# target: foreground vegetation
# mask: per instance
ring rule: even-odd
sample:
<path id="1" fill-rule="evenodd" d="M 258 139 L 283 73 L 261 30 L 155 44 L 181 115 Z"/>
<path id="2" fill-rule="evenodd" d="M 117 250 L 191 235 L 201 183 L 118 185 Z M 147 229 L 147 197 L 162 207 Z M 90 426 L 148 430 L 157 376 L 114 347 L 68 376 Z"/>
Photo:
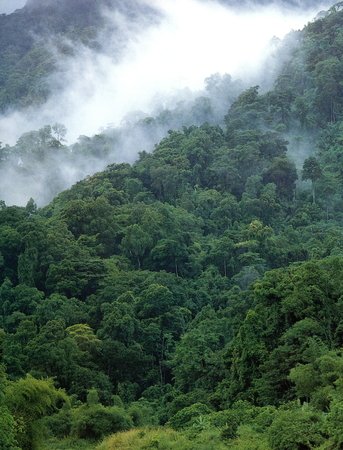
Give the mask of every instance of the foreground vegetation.
<path id="1" fill-rule="evenodd" d="M 271 91 L 261 95 L 257 86 L 240 94 L 226 116 L 224 128 L 207 124 L 170 132 L 151 155 L 142 151 L 137 163 L 113 165 L 57 196 L 47 207 L 38 210 L 33 199 L 24 207 L 0 205 L 0 346 L 2 365 L 0 377 L 0 449 L 86 448 L 111 449 L 245 449 L 249 450 L 340 449 L 343 444 L 343 249 L 342 206 L 343 58 L 343 12 L 334 7 L 326 17 L 309 24 Z M 313 147 L 296 166 L 288 150 L 287 135 L 301 148 L 307 138 Z"/>

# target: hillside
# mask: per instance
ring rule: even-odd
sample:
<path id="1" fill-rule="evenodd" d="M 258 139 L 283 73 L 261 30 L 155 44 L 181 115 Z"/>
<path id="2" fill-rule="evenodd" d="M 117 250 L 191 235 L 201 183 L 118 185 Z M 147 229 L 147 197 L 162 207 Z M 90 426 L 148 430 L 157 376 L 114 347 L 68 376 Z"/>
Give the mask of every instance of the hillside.
<path id="1" fill-rule="evenodd" d="M 343 315 L 342 300 L 343 260 L 343 174 L 342 170 L 343 94 L 343 11 L 340 3 L 297 34 L 297 40 L 271 90 L 263 91 L 256 85 L 238 92 L 236 84 L 225 119 L 220 125 L 210 113 L 204 123 L 169 131 L 150 154 L 143 151 L 133 164 L 113 164 L 56 196 L 47 206 L 38 209 L 32 198 L 25 207 L 0 205 L 0 449 L 140 449 L 331 450 L 343 448 L 343 378 L 342 371 Z M 27 135 L 15 146 L 24 164 L 49 157 L 49 152 L 68 152 L 63 143 L 63 129 L 49 127 Z M 79 150 L 105 154 L 112 136 L 105 133 L 79 142 Z M 143 118 L 140 126 L 153 127 L 162 117 Z"/>
<path id="2" fill-rule="evenodd" d="M 123 2 L 115 0 L 75 0 L 71 1 L 63 0 L 28 0 L 26 6 L 9 15 L 0 15 L 0 112 L 15 108 L 21 108 L 46 101 L 50 94 L 53 87 L 50 76 L 62 69 L 64 59 L 71 55 L 81 45 L 95 49 L 100 52 L 105 51 L 104 42 L 106 34 L 110 32 L 121 41 L 120 30 L 113 29 L 113 25 L 106 18 L 105 10 L 111 8 L 112 13 L 120 13 L 130 21 L 134 21 L 141 17 L 153 19 L 156 14 L 153 9 L 135 0 Z"/>

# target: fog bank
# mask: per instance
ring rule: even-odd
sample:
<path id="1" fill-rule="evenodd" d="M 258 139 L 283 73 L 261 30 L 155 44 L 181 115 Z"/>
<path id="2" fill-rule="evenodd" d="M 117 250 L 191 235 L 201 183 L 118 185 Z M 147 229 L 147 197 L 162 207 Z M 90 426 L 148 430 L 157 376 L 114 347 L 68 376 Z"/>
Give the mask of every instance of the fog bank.
<path id="1" fill-rule="evenodd" d="M 316 13 L 319 8 L 301 11 L 273 6 L 258 6 L 238 10 L 216 2 L 193 0 L 149 0 L 149 6 L 154 6 L 161 14 L 161 20 L 154 27 L 143 23 L 131 23 L 123 15 L 109 11 L 104 12 L 126 38 L 126 49 L 121 59 L 117 61 L 117 40 L 110 36 L 103 36 L 106 53 L 99 53 L 83 47 L 76 48 L 74 57 L 61 60 L 60 72 L 50 80 L 54 93 L 48 102 L 43 106 L 9 114 L 0 119 L 0 135 L 3 142 L 13 144 L 21 133 L 38 128 L 48 123 L 62 122 L 67 126 L 69 142 L 74 142 L 80 134 L 92 135 L 108 124 L 119 125 L 122 119 L 131 111 L 140 110 L 151 113 L 156 103 L 163 103 L 164 98 L 186 88 L 196 91 L 204 88 L 204 79 L 212 73 L 230 73 L 233 77 L 248 80 L 256 80 L 263 69 L 264 62 L 273 50 L 272 38 L 276 36 L 281 39 L 290 31 L 302 28 Z"/>

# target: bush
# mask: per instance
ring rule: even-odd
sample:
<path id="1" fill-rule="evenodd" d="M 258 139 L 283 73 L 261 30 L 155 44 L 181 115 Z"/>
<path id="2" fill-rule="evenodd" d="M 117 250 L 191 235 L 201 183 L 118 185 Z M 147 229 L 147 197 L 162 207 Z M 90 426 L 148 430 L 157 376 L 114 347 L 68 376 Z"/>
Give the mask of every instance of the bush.
<path id="1" fill-rule="evenodd" d="M 333 401 L 326 419 L 327 419 L 327 428 L 331 438 L 335 446 L 334 448 L 343 448 L 343 402 L 335 400 Z"/>
<path id="2" fill-rule="evenodd" d="M 127 431 L 129 432 L 119 433 L 106 439 L 101 445 L 97 447 L 97 450 L 151 450 L 155 449 L 164 450 L 223 450 L 227 448 L 220 440 L 217 432 L 213 431 L 202 433 L 195 439 L 191 439 L 179 432 L 166 428 L 161 429 L 159 428 L 152 429 L 144 428 Z"/>
<path id="3" fill-rule="evenodd" d="M 200 403 L 197 403 L 185 408 L 178 412 L 169 420 L 168 424 L 176 430 L 180 430 L 192 425 L 196 419 L 201 416 L 209 414 L 213 412 L 207 405 Z"/>
<path id="4" fill-rule="evenodd" d="M 156 408 L 154 409 L 152 405 L 148 402 L 141 400 L 142 401 L 135 402 L 131 404 L 127 411 L 133 422 L 134 426 L 139 427 L 147 426 L 151 425 L 158 425 L 158 419 L 156 416 Z"/>
<path id="5" fill-rule="evenodd" d="M 323 427 L 322 418 L 320 414 L 313 412 L 309 409 L 297 409 L 292 410 L 279 410 L 276 414 L 275 418 L 269 430 L 269 443 L 272 450 L 299 450 L 297 449 L 309 450 L 323 443 L 324 439 L 321 431 Z"/>
<path id="6" fill-rule="evenodd" d="M 266 435 L 258 433 L 250 426 L 243 425 L 238 428 L 237 437 L 235 440 L 230 442 L 230 449 L 233 450 L 272 450 L 268 444 Z"/>
<path id="7" fill-rule="evenodd" d="M 62 408 L 58 413 L 44 419 L 46 425 L 53 435 L 59 438 L 63 438 L 70 435 L 71 431 L 72 423 L 72 414 L 70 408 Z"/>
<path id="8" fill-rule="evenodd" d="M 119 433 L 105 440 L 96 450 L 148 450 L 152 449 L 169 450 L 190 450 L 194 449 L 189 440 L 174 430 L 166 429 L 136 429 L 123 433 Z"/>
<path id="9" fill-rule="evenodd" d="M 71 433 L 80 438 L 93 439 L 99 439 L 111 433 L 126 430 L 133 426 L 130 418 L 123 409 L 116 407 L 105 407 L 100 404 L 90 406 L 84 405 L 74 411 L 74 415 Z"/>
<path id="10" fill-rule="evenodd" d="M 17 448 L 15 447 L 16 441 L 15 437 L 16 435 L 16 423 L 13 417 L 5 406 L 0 406 L 0 450 L 5 450 Z"/>

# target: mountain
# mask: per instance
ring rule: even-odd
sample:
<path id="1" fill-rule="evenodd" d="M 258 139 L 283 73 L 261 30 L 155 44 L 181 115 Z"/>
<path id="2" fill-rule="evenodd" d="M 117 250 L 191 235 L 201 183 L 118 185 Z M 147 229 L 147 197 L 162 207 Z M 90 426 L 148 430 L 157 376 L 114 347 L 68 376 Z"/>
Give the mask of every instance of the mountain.
<path id="1" fill-rule="evenodd" d="M 241 87 L 227 77 L 213 76 L 207 81 L 209 96 L 191 105 L 205 122 L 169 131 L 150 153 L 142 151 L 134 163 L 113 164 L 60 193 L 47 205 L 39 209 L 32 198 L 25 207 L 0 205 L 0 447 L 7 449 L 154 449 L 229 449 L 284 450 L 341 449 L 343 440 L 343 356 L 342 352 L 343 334 L 343 184 L 342 155 L 343 109 L 343 10 L 340 3 L 298 32 L 272 88 L 263 90 L 257 86 Z M 34 178 L 39 163 L 59 152 L 75 159 L 78 152 L 103 158 L 117 136 L 113 130 L 90 138 L 84 137 L 70 149 L 63 144 L 63 126 L 48 127 L 23 135 L 14 148 L 3 147 L 1 164 L 7 164 L 8 152 L 16 152 L 22 159 L 20 168 Z M 152 129 L 163 121 L 163 111 L 159 116 L 142 118 L 122 128 L 120 132 L 138 140 L 137 125 Z M 232 94 L 224 120 L 218 124 L 211 108 L 215 97 Z M 179 116 L 180 109 L 175 108 L 168 117 Z"/>
<path id="2" fill-rule="evenodd" d="M 106 51 L 106 43 L 111 37 L 112 41 L 118 39 L 117 54 L 125 48 L 127 36 L 123 36 L 120 27 L 106 19 L 105 11 L 111 10 L 112 17 L 116 14 L 121 14 L 127 22 L 139 24 L 139 29 L 144 31 L 150 24 L 159 20 L 160 14 L 158 2 L 154 7 L 148 2 L 136 0 L 131 0 L 124 2 L 117 0 L 28 0 L 25 6 L 8 15 L 0 15 L 0 46 L 1 50 L 0 59 L 0 112 L 45 103 L 52 90 L 52 84 L 50 76 L 59 71 L 65 58 L 71 55 L 80 44 L 98 51 Z M 323 3 L 318 1 L 314 2 L 279 1 L 275 2 L 261 0 L 253 3 L 253 5 L 267 5 L 286 6 L 292 9 L 305 10 L 310 7 L 314 9 Z M 248 8 L 251 2 L 222 1 L 223 4 L 240 8 Z"/>
<path id="3" fill-rule="evenodd" d="M 29 131 L 20 137 L 18 130 L 21 117 L 14 110 L 12 119 L 8 121 L 8 128 L 14 127 L 18 139 L 15 145 L 5 146 L 0 150 L 2 163 L 0 167 L 1 182 L 0 195 L 8 204 L 26 204 L 31 196 L 40 206 L 48 203 L 57 194 L 77 181 L 97 171 L 103 170 L 107 165 L 116 161 L 132 162 L 142 150 L 151 151 L 170 129 L 180 129 L 184 126 L 200 125 L 205 122 L 223 125 L 224 117 L 233 101 L 249 85 L 247 80 L 237 80 L 227 74 L 215 74 L 206 78 L 204 90 L 195 94 L 188 94 L 165 104 L 164 98 L 158 98 L 158 105 L 152 113 L 136 112 L 128 116 L 116 127 L 102 123 L 107 128 L 93 136 L 82 136 L 72 145 L 66 145 L 64 127 L 53 122 L 34 131 Z M 14 59 L 15 51 L 8 53 L 16 64 L 14 76 L 12 65 L 8 66 L 8 82 L 2 90 L 4 103 L 8 109 L 11 102 L 30 105 L 46 99 L 53 90 L 53 105 L 48 102 L 42 110 L 42 116 L 56 105 L 64 109 L 61 120 L 70 107 L 67 98 L 61 94 L 68 82 L 76 90 L 68 89 L 68 97 L 92 98 L 93 92 L 101 89 L 101 82 L 110 92 L 105 96 L 114 99 L 107 106 L 113 115 L 117 106 L 116 97 L 123 95 L 107 81 L 118 75 L 116 67 L 110 64 L 101 65 L 101 55 L 109 60 L 125 58 L 126 43 L 135 39 L 140 30 L 159 17 L 141 3 L 137 9 L 128 3 L 116 2 L 112 4 L 116 11 L 121 11 L 121 18 L 134 14 L 136 19 L 128 20 L 132 28 L 126 35 L 127 21 L 120 27 L 120 21 L 109 21 L 100 13 L 99 2 L 47 2 L 39 9 L 40 3 L 31 2 L 22 11 L 8 16 L 15 24 L 15 17 L 31 17 L 37 33 L 45 36 L 46 23 L 54 22 L 50 39 L 54 41 L 47 48 L 44 43 L 40 48 L 35 40 L 31 44 L 35 46 L 22 58 Z M 283 94 L 279 96 L 280 107 L 287 109 L 287 116 L 290 120 L 285 129 L 285 139 L 290 139 L 289 151 L 297 152 L 300 165 L 303 161 L 298 145 L 289 131 L 295 125 L 293 135 L 298 136 L 296 112 L 300 108 L 298 103 L 294 104 L 294 93 L 299 91 L 296 72 L 306 69 L 306 80 L 313 80 L 317 74 L 302 67 L 301 59 L 307 58 L 300 49 L 296 66 L 289 65 L 290 59 L 307 33 L 293 32 L 282 42 L 275 39 L 273 45 L 274 49 L 266 62 L 260 76 L 255 78 L 254 83 L 262 83 L 261 92 L 271 88 L 279 71 L 285 69 L 284 81 L 279 81 L 281 88 L 290 92 L 289 96 L 281 101 Z M 313 103 L 313 86 L 308 83 L 305 103 L 308 110 L 300 114 L 306 114 L 317 110 L 317 104 Z M 40 113 L 38 108 L 25 110 L 24 116 L 34 117 Z M 100 104 L 95 101 L 96 114 L 102 114 L 104 99 L 100 96 Z M 122 103 L 132 101 L 131 93 L 126 91 Z M 83 114 L 84 102 L 77 103 L 73 106 Z M 314 52 L 308 36 L 306 52 Z M 93 67 L 98 60 L 100 64 L 100 75 Z M 110 45 L 103 36 L 114 35 Z M 122 86 L 127 76 L 124 66 Z M 83 83 L 83 78 L 90 79 L 94 83 Z M 30 28 L 22 27 L 24 33 L 28 33 Z M 283 116 L 279 127 L 285 127 Z M 78 84 L 74 79 L 80 79 L 81 93 Z M 145 94 L 137 91 L 132 97 Z M 11 189 L 14 179 L 17 189 Z M 24 36 L 24 41 L 29 43 L 29 39 Z M 290 77 L 290 86 L 285 84 Z M 68 13 L 73 7 L 75 13 Z M 90 48 L 90 54 L 83 48 Z M 78 111 L 74 118 L 78 121 Z M 288 74 L 291 69 L 296 73 Z M 112 30 L 118 24 L 118 30 Z M 319 59 L 325 59 L 325 53 Z"/>

